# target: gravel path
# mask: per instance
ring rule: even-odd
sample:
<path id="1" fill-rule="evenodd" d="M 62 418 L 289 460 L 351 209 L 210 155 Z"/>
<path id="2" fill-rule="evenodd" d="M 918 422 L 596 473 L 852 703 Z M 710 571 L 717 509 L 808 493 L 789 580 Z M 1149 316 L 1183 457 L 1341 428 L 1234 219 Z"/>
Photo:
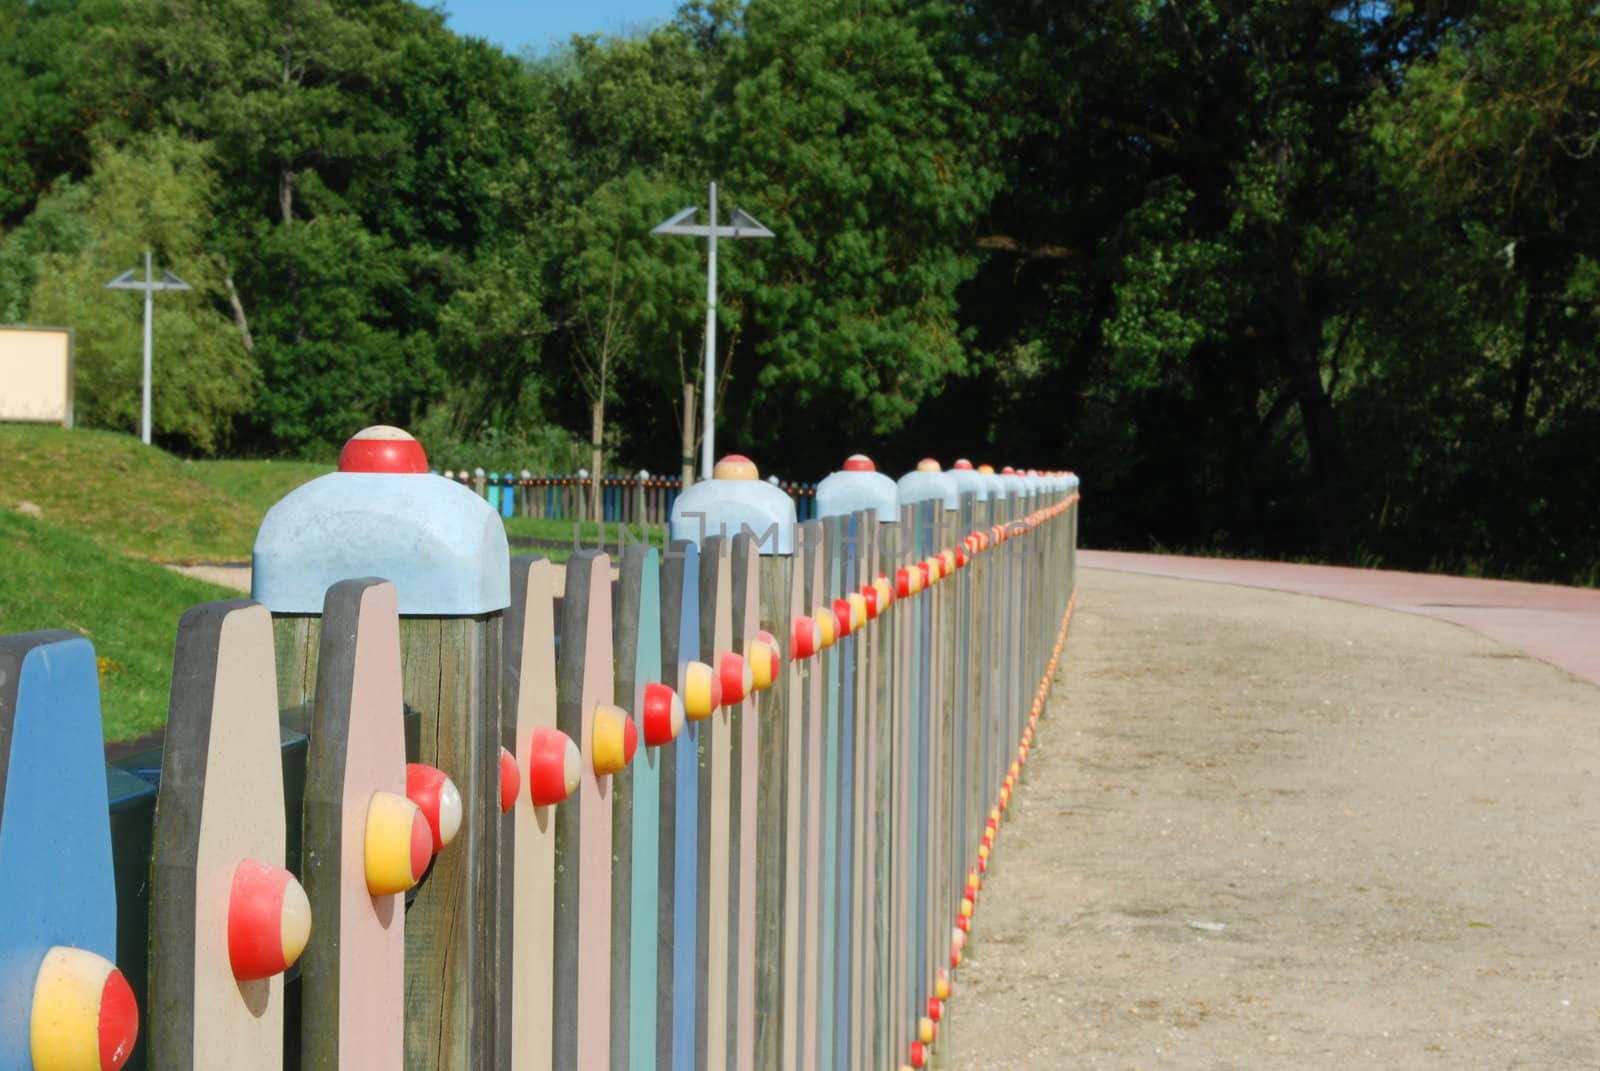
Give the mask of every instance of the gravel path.
<path id="1" fill-rule="evenodd" d="M 1451 624 L 1387 610 L 1226 585 L 1085 569 L 1067 650 L 1021 786 L 1002 827 L 936 1061 L 948 1068 L 1250 1068 L 1600 1068 L 1600 687 Z"/>

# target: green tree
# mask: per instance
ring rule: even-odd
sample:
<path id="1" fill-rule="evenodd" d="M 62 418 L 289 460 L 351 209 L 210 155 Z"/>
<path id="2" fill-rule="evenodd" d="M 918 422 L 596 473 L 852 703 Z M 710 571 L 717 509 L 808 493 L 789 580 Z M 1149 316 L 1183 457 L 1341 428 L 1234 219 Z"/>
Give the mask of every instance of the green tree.
<path id="1" fill-rule="evenodd" d="M 96 53 L 120 71 L 126 95 L 145 102 L 147 121 L 214 142 L 226 193 L 214 227 L 234 291 L 232 309 L 241 336 L 255 349 L 263 374 L 259 404 L 241 424 L 243 442 L 255 449 L 325 450 L 366 422 L 414 423 L 436 400 L 486 413 L 496 407 L 468 397 L 472 354 L 440 351 L 441 319 L 456 290 L 473 288 L 472 264 L 493 264 L 504 233 L 528 225 L 527 203 L 542 191 L 510 188 L 507 180 L 542 179 L 543 168 L 524 165 L 546 141 L 537 133 L 537 101 L 519 64 L 482 43 L 448 34 L 441 14 L 395 0 L 363 5 L 315 0 L 139 0 L 125 20 L 101 30 Z"/>
<path id="2" fill-rule="evenodd" d="M 1370 116 L 1374 149 L 1389 202 L 1406 207 L 1411 224 L 1378 232 L 1375 247 L 1401 233 L 1412 242 L 1401 269 L 1379 269 L 1386 285 L 1369 305 L 1370 337 L 1405 336 L 1408 324 L 1427 324 L 1426 338 L 1413 338 L 1412 358 L 1375 365 L 1369 411 L 1387 415 L 1397 399 L 1427 399 L 1376 428 L 1372 442 L 1406 443 L 1409 449 L 1387 451 L 1386 477 L 1410 477 L 1410 495 L 1393 489 L 1388 538 L 1406 557 L 1541 576 L 1593 576 L 1600 553 L 1600 524 L 1583 505 L 1598 489 L 1589 469 L 1569 463 L 1600 433 L 1600 219 L 1593 206 L 1600 189 L 1593 162 L 1600 137 L 1600 21 L 1591 5 L 1554 0 L 1483 4 L 1470 19 L 1447 27 L 1435 51 L 1414 61 L 1395 90 L 1375 98 Z M 1441 519 L 1451 536 L 1438 546 Z"/>
<path id="3" fill-rule="evenodd" d="M 728 258 L 726 292 L 749 297 L 746 313 L 730 310 L 755 359 L 752 372 L 738 375 L 727 411 L 740 414 L 734 429 L 758 446 L 785 442 L 793 464 L 836 463 L 833 435 L 874 436 L 896 429 L 970 360 L 957 319 L 957 291 L 978 265 L 971 239 L 976 221 L 999 186 L 992 126 L 976 105 L 992 81 L 962 47 L 960 11 L 948 4 L 910 0 L 821 0 L 800 4 L 752 0 L 733 43 L 715 117 L 716 157 L 730 202 L 744 206 L 776 232 L 776 238 Z"/>
<path id="4" fill-rule="evenodd" d="M 36 276 L 27 313 L 33 322 L 71 326 L 75 331 L 77 416 L 83 424 L 136 431 L 140 417 L 142 303 L 124 292 L 104 290 L 104 283 L 140 261 L 144 250 L 154 250 L 156 265 L 176 272 L 194 287 L 193 293 L 160 294 L 156 309 L 152 415 L 154 435 L 181 451 L 212 453 L 225 443 L 232 420 L 251 405 L 257 372 L 225 313 L 226 293 L 217 264 L 207 248 L 204 226 L 218 191 L 206 149 L 170 134 L 161 134 L 98 152 L 92 174 L 81 187 L 66 185 L 48 197 L 35 216 L 80 214 L 81 226 L 58 228 L 59 240 L 36 257 Z"/>
<path id="5" fill-rule="evenodd" d="M 1035 343 L 1056 354 L 996 406 L 1000 427 L 1025 428 L 1035 450 L 1091 456 L 1117 498 L 1102 519 L 1128 539 L 1192 545 L 1216 542 L 1282 553 L 1315 547 L 1350 555 L 1360 540 L 1362 500 L 1340 412 L 1342 392 L 1349 389 L 1349 317 L 1370 272 L 1352 253 L 1352 233 L 1375 203 L 1375 179 L 1357 120 L 1365 103 L 1433 33 L 1435 24 L 1383 6 L 1238 0 L 1198 5 L 1119 2 L 1067 9 L 1017 0 L 981 8 L 973 45 L 995 69 L 1013 72 L 995 99 L 1007 146 L 1008 182 L 978 242 L 992 254 L 968 298 L 981 317 L 978 339 L 1003 364 Z"/>
<path id="6" fill-rule="evenodd" d="M 686 416 L 692 429 L 695 363 L 682 361 L 683 338 L 698 335 L 701 307 L 685 298 L 704 277 L 693 246 L 652 236 L 649 230 L 688 197 L 679 185 L 632 172 L 598 186 L 559 229 L 552 266 L 559 278 L 559 340 L 573 362 L 573 375 L 589 405 L 590 470 L 603 473 L 603 448 L 607 438 L 607 406 L 625 385 L 651 399 L 687 400 L 679 407 L 680 422 Z"/>

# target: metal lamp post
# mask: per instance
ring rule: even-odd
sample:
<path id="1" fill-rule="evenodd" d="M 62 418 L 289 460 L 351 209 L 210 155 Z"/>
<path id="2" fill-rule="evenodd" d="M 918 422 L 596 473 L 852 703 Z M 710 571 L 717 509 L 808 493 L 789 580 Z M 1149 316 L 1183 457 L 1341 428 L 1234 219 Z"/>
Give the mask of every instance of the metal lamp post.
<path id="1" fill-rule="evenodd" d="M 104 285 L 109 289 L 144 291 L 143 330 L 143 366 L 141 436 L 143 444 L 150 445 L 152 423 L 151 408 L 153 293 L 159 290 L 184 291 L 192 290 L 191 286 L 169 271 L 163 271 L 161 280 L 154 280 L 152 268 L 152 252 L 146 251 L 144 255 L 144 280 L 135 279 L 136 269 L 131 269 Z"/>
<path id="2" fill-rule="evenodd" d="M 708 238 L 707 314 L 703 411 L 704 436 L 702 450 L 702 479 L 711 479 L 715 459 L 714 442 L 715 354 L 717 268 L 717 241 L 719 237 L 734 238 L 774 238 L 774 233 L 740 209 L 734 208 L 729 225 L 718 225 L 717 184 L 713 181 L 709 186 L 709 224 L 703 225 L 688 222 L 698 211 L 698 206 L 687 207 L 651 230 L 653 234 L 694 236 Z"/>

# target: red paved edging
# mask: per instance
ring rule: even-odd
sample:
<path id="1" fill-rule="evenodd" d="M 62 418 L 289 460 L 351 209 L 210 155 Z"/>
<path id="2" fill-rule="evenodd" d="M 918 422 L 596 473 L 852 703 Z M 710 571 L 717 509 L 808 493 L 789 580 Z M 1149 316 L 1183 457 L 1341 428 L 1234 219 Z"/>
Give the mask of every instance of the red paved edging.
<path id="1" fill-rule="evenodd" d="M 1079 551 L 1078 562 L 1086 567 L 1240 585 L 1317 596 L 1423 615 L 1457 624 L 1555 665 L 1583 679 L 1600 685 L 1600 590 L 1518 582 L 1464 578 L 1390 571 L 1256 561 L 1202 558 L 1107 551 Z"/>

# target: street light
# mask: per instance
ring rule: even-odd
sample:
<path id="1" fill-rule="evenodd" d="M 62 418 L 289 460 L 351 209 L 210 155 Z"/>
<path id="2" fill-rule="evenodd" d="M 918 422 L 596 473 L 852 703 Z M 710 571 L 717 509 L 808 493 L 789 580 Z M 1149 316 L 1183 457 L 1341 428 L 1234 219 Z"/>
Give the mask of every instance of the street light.
<path id="1" fill-rule="evenodd" d="M 151 444 L 151 396 L 153 293 L 158 290 L 187 291 L 193 288 L 170 271 L 163 271 L 161 280 L 155 280 L 152 271 L 152 254 L 148 250 L 144 254 L 144 277 L 142 281 L 135 278 L 136 269 L 131 269 L 104 285 L 109 289 L 144 291 L 143 330 L 143 369 L 141 435 L 143 444 Z"/>
<path id="2" fill-rule="evenodd" d="M 734 208 L 729 225 L 718 225 L 717 184 L 713 181 L 709 186 L 709 225 L 703 225 L 687 222 L 698 213 L 698 205 L 686 208 L 654 228 L 651 234 L 682 235 L 708 238 L 707 314 L 703 411 L 704 436 L 702 454 L 702 479 L 711 479 L 714 462 L 714 429 L 717 238 L 772 238 L 775 234 L 742 210 Z"/>

